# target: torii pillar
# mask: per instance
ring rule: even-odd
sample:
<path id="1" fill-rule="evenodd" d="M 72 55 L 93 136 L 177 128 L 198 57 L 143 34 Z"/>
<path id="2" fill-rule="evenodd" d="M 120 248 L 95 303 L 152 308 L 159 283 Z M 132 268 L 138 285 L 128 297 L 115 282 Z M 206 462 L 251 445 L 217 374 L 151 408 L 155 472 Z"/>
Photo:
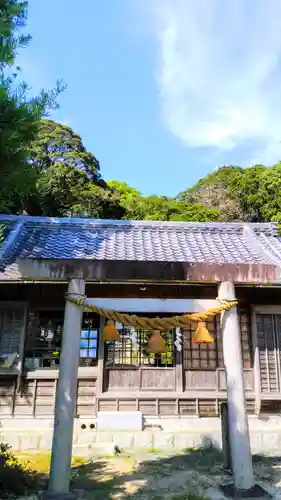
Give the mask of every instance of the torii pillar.
<path id="1" fill-rule="evenodd" d="M 240 329 L 237 308 L 233 307 L 227 311 L 223 311 L 221 315 L 221 328 L 223 348 L 223 354 L 226 377 L 228 409 L 228 417 L 231 458 L 233 477 L 233 484 L 223 487 L 223 490 L 226 495 L 236 498 L 240 497 L 264 498 L 270 496 L 261 488 L 255 484 L 252 461 L 248 423 L 245 400 L 244 380 Z M 231 282 L 222 282 L 219 287 L 218 294 L 219 299 L 231 301 L 236 300 L 234 284 Z"/>
<path id="2" fill-rule="evenodd" d="M 48 489 L 44 496 L 44 500 L 72 500 L 76 496 L 70 493 L 71 467 L 73 431 L 77 394 L 77 384 L 80 350 L 80 340 L 83 312 L 82 308 L 66 300 L 65 310 L 61 352 L 58 384 L 55 408 L 55 415 L 53 437 L 51 461 L 50 474 Z M 83 279 L 73 279 L 69 280 L 68 289 L 68 296 L 76 299 L 85 297 L 85 283 Z"/>

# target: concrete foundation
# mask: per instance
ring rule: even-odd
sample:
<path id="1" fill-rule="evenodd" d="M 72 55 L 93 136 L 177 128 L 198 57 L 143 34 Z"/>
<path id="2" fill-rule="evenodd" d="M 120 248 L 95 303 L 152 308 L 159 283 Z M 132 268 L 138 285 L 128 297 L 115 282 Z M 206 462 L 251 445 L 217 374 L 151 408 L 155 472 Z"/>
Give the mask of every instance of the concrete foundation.
<path id="1" fill-rule="evenodd" d="M 190 448 L 213 445 L 220 448 L 222 444 L 221 429 L 221 422 L 219 418 L 206 418 L 187 417 L 183 418 L 144 418 L 145 429 L 141 431 L 96 431 L 95 419 L 76 419 L 74 427 L 73 446 L 73 454 L 83 456 L 111 454 L 115 447 L 125 451 L 135 451 L 143 449 L 152 450 L 163 450 L 178 451 Z M 40 419 L 8 418 L 1 421 L 0 436 L 0 441 L 9 443 L 15 451 L 46 451 L 51 450 L 53 429 L 53 421 L 49 419 Z M 281 417 L 266 417 L 267 420 L 249 416 L 249 422 L 250 436 L 252 453 L 277 454 L 281 449 Z"/>

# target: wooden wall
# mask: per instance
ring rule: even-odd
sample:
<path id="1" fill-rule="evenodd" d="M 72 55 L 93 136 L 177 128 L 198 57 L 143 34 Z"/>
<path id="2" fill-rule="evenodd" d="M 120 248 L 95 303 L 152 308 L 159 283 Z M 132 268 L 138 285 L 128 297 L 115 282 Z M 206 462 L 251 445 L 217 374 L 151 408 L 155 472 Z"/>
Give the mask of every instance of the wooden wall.
<path id="1" fill-rule="evenodd" d="M 135 368 L 104 368 L 104 375 L 106 392 L 102 394 L 96 393 L 97 377 L 95 369 L 92 374 L 79 379 L 78 386 L 77 415 L 86 416 L 94 416 L 98 410 L 129 410 L 138 409 L 146 415 L 218 415 L 220 402 L 226 398 L 225 375 L 222 360 L 221 340 L 215 328 L 211 333 L 216 336 L 216 343 L 209 347 L 191 347 L 190 339 L 193 331 L 185 332 L 183 350 L 177 358 L 173 368 L 153 368 L 146 366 Z M 46 370 L 46 375 L 37 377 L 36 372 L 24 381 L 22 393 L 17 391 L 17 379 L 13 377 L 8 378 L 2 375 L 0 379 L 0 416 L 53 416 L 57 379 Z M 251 337 L 250 310 L 249 306 L 253 304 L 280 304 L 279 290 L 259 288 L 237 288 L 237 292 L 240 306 L 244 312 L 241 327 L 244 372 L 248 411 L 253 412 L 255 395 Z M 132 297 L 193 298 L 216 298 L 216 285 L 199 286 L 171 286 L 149 285 L 145 291 L 140 292 L 140 285 L 104 285 L 92 284 L 87 286 L 86 294 L 91 297 Z M 46 307 L 63 310 L 65 302 L 66 284 L 47 285 L 43 284 L 0 285 L 0 301 L 26 301 L 31 309 Z M 264 341 L 264 331 L 260 326 L 258 333 L 261 367 L 261 380 L 260 395 L 262 400 L 264 394 L 266 401 L 261 401 L 261 411 L 273 411 L 273 405 L 276 410 L 278 405 L 269 400 L 269 396 L 281 401 L 280 365 L 281 345 L 276 346 L 276 340 L 272 339 L 273 353 L 269 353 Z M 280 333 L 279 319 L 275 317 L 275 330 Z"/>
<path id="2" fill-rule="evenodd" d="M 57 385 L 57 378 L 47 378 L 47 373 L 45 378 L 23 379 L 21 388 L 18 388 L 18 379 L 15 377 L 0 377 L 0 416 L 14 416 L 35 417 L 52 417 L 54 413 L 55 403 L 55 397 Z M 94 416 L 96 409 L 96 378 L 82 378 L 78 380 L 77 391 L 77 397 L 76 412 L 77 416 L 81 415 L 86 416 Z"/>
<path id="3" fill-rule="evenodd" d="M 159 398 L 152 397 L 128 398 L 129 397 L 123 398 L 122 398 L 121 394 L 119 398 L 102 398 L 97 401 L 97 408 L 101 411 L 140 411 L 146 416 L 188 416 L 211 417 L 220 415 L 220 403 L 226 400 L 226 398 L 216 398 L 212 399 L 200 398 L 187 398 L 183 395 L 178 398 L 167 398 L 159 396 Z M 247 401 L 247 410 L 249 414 L 255 414 L 255 402 L 253 398 L 249 398 Z"/>
<path id="4" fill-rule="evenodd" d="M 215 341 L 211 344 L 194 344 L 192 340 L 197 326 L 191 326 L 182 331 L 182 349 L 179 353 L 174 348 L 174 367 L 156 367 L 144 366 L 134 367 L 125 365 L 110 367 L 106 366 L 104 374 L 104 389 L 109 392 L 139 391 L 158 391 L 159 395 L 163 393 L 182 392 L 188 393 L 198 391 L 205 394 L 215 392 L 222 392 L 226 390 L 226 382 L 222 349 L 222 339 L 220 335 L 219 320 L 214 317 L 207 322 L 208 329 Z M 245 389 L 250 392 L 254 392 L 253 359 L 252 353 L 250 309 L 239 309 L 244 373 Z"/>
<path id="5" fill-rule="evenodd" d="M 180 398 L 166 397 L 145 396 L 138 398 L 133 395 L 124 397 L 120 393 L 118 397 L 96 397 L 96 379 L 87 379 L 83 378 L 78 380 L 78 389 L 76 411 L 76 416 L 82 417 L 95 418 L 97 411 L 134 411 L 138 410 L 147 416 L 187 416 L 191 415 L 204 416 L 218 416 L 220 412 L 220 404 L 225 398 L 218 398 L 211 399 L 201 398 L 186 398 L 183 394 Z M 17 391 L 17 380 L 10 378 L 1 378 L 0 393 L 0 418 L 10 416 L 31 418 L 34 417 L 40 418 L 52 417 L 54 414 L 55 396 L 57 379 L 28 379 L 24 380 L 21 393 Z M 254 398 L 247 399 L 247 408 L 249 413 L 254 413 Z"/>

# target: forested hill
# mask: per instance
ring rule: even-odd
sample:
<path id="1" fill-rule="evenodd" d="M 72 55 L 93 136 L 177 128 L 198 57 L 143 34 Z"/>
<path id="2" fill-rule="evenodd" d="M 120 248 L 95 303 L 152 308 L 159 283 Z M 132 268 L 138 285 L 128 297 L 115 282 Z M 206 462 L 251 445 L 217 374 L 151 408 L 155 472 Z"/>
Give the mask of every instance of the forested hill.
<path id="1" fill-rule="evenodd" d="M 27 147 L 26 155 L 16 166 L 7 162 L 5 170 L 9 175 L 4 175 L 0 191 L 0 211 L 6 213 L 51 216 L 84 217 L 138 220 L 207 221 L 281 221 L 281 163 L 269 168 L 259 165 L 244 169 L 237 166 L 225 166 L 211 173 L 174 198 L 159 195 L 144 196 L 136 189 L 123 182 L 117 181 L 105 182 L 102 178 L 99 162 L 93 154 L 87 151 L 83 144 L 81 137 L 70 128 L 50 120 L 40 119 L 36 126 L 36 130 Z"/>
<path id="2" fill-rule="evenodd" d="M 262 165 L 257 165 L 243 169 L 237 166 L 229 166 L 221 168 L 201 179 L 192 187 L 179 194 L 177 199 L 191 204 L 198 203 L 218 211 L 218 220 L 225 221 L 249 221 L 253 222 L 276 221 L 281 221 L 281 163 L 279 163 L 269 168 Z"/>
<path id="3" fill-rule="evenodd" d="M 237 166 L 225 166 L 211 173 L 174 198 L 159 195 L 144 196 L 136 189 L 123 182 L 117 181 L 105 182 L 102 178 L 99 162 L 93 154 L 87 151 L 83 144 L 81 137 L 70 128 L 50 120 L 40 119 L 34 136 L 26 152 L 27 160 L 24 164 L 24 171 L 19 164 L 18 176 L 7 177 L 5 188 L 2 192 L 0 202 L 0 211 L 8 213 L 25 213 L 31 215 L 88 217 L 139 220 L 206 221 L 281 221 L 281 163 L 269 168 L 259 165 L 244 169 Z"/>
<path id="4" fill-rule="evenodd" d="M 269 168 L 259 165 L 244 169 L 237 166 L 230 166 L 221 168 L 202 179 L 194 186 L 181 193 L 175 198 L 157 195 L 151 196 L 144 196 L 136 189 L 123 182 L 115 181 L 106 183 L 103 179 L 98 159 L 85 148 L 82 138 L 69 127 L 46 118 L 52 110 L 57 108 L 60 95 L 65 89 L 65 85 L 58 81 L 52 90 L 42 90 L 37 96 L 30 98 L 28 83 L 21 81 L 21 70 L 17 65 L 18 50 L 27 46 L 30 39 L 29 35 L 23 35 L 22 31 L 25 26 L 28 13 L 28 3 L 20 0 L 2 0 L 0 10 L 1 31 L 0 57 L 0 213 L 51 216 L 68 216 L 101 218 L 188 221 L 281 221 L 281 163 Z"/>

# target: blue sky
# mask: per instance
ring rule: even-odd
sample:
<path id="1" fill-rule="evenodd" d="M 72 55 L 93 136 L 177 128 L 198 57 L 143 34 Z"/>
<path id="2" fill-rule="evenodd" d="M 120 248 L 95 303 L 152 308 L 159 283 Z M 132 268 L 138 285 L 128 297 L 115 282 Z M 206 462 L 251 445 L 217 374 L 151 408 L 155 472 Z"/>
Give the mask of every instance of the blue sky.
<path id="1" fill-rule="evenodd" d="M 270 165 L 281 160 L 281 0 L 124 0 L 47 0 L 29 0 L 28 30 L 33 38 L 28 48 L 21 50 L 18 61 L 23 70 L 23 76 L 34 91 L 44 87 L 51 87 L 59 77 L 69 86 L 60 100 L 60 109 L 52 117 L 67 124 L 80 134 L 86 146 L 100 161 L 102 175 L 106 180 L 115 179 L 127 182 L 146 194 L 174 195 L 219 166 L 226 164 L 239 164 L 243 166 L 261 162 Z"/>

